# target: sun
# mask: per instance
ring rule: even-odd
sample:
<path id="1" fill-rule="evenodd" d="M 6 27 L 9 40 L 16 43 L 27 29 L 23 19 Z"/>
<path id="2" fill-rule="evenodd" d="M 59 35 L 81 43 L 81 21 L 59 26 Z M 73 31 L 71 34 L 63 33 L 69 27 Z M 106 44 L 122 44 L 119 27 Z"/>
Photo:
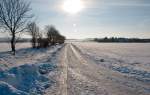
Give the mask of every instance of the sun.
<path id="1" fill-rule="evenodd" d="M 71 14 L 75 14 L 79 12 L 83 9 L 83 2 L 80 0 L 65 0 L 63 5 L 63 9 L 66 13 L 67 12 Z"/>

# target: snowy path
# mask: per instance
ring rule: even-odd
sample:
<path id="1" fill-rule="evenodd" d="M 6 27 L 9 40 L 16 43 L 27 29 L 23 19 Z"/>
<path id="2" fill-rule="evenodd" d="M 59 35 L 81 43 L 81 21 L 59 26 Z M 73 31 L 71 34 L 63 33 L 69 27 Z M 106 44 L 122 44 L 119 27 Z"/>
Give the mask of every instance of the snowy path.
<path id="1" fill-rule="evenodd" d="M 144 91 L 143 93 L 143 88 L 141 87 L 142 83 L 138 82 L 131 78 L 125 76 L 119 73 L 103 67 L 96 64 L 92 60 L 87 58 L 87 57 L 82 55 L 80 51 L 75 45 L 71 44 L 68 43 L 64 48 L 62 52 L 63 53 L 61 57 L 61 64 L 63 69 L 62 73 L 62 77 L 60 78 L 61 82 L 61 90 L 59 95 L 149 95 L 149 92 L 145 93 Z"/>
<path id="2" fill-rule="evenodd" d="M 103 95 L 107 95 L 107 91 L 106 93 L 105 89 L 101 88 L 103 86 L 99 86 L 98 82 L 94 79 L 93 75 L 95 76 L 97 76 L 93 74 L 97 74 L 95 72 L 95 68 L 89 64 L 88 64 L 87 60 L 84 59 L 70 43 L 66 48 L 67 48 L 67 53 L 66 51 L 67 55 L 66 62 L 68 65 L 67 72 L 68 76 L 67 79 L 68 91 L 67 89 L 68 95 L 99 95 L 97 94 Z"/>

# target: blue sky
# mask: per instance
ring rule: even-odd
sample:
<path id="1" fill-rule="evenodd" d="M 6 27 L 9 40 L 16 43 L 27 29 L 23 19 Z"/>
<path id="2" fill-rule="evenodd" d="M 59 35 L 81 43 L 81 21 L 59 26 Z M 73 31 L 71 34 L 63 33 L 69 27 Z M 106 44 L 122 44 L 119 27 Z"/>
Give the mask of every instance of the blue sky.
<path id="1" fill-rule="evenodd" d="M 36 22 L 37 22 L 41 29 L 44 29 L 45 24 L 46 25 L 55 25 L 58 30 L 64 35 L 68 38 L 86 38 L 103 37 L 107 36 L 110 37 L 114 36 L 121 37 L 135 37 L 146 38 L 150 38 L 150 0 L 80 0 L 83 2 L 84 8 L 78 13 L 73 15 L 65 12 L 62 9 L 63 2 L 65 2 L 65 0 L 30 0 L 31 2 L 31 6 L 33 10 L 32 10 L 35 15 Z"/>

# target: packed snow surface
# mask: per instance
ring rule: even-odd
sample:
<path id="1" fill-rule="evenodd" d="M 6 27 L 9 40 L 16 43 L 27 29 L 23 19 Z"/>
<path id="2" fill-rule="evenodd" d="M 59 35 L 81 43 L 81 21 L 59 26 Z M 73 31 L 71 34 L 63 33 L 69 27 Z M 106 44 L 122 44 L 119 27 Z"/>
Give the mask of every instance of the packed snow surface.
<path id="1" fill-rule="evenodd" d="M 32 49 L 30 45 L 25 43 L 18 45 L 17 51 L 15 56 L 12 56 L 10 52 L 7 51 L 10 50 L 4 47 L 8 46 L 4 43 L 0 44 L 0 95 L 150 95 L 150 43 L 104 43 L 72 41 L 67 41 L 65 44 L 53 46 L 45 49 Z"/>

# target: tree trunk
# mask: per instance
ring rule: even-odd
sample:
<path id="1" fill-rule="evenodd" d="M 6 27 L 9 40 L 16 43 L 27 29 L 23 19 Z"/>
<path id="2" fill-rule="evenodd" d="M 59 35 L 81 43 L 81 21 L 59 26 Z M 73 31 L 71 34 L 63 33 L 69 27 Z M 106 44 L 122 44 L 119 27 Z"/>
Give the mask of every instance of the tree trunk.
<path id="1" fill-rule="evenodd" d="M 14 56 L 16 51 L 15 46 L 15 33 L 12 33 L 11 46 L 12 52 Z"/>
<path id="2" fill-rule="evenodd" d="M 34 48 L 38 47 L 36 45 L 36 38 L 33 37 L 32 40 L 32 47 Z"/>

